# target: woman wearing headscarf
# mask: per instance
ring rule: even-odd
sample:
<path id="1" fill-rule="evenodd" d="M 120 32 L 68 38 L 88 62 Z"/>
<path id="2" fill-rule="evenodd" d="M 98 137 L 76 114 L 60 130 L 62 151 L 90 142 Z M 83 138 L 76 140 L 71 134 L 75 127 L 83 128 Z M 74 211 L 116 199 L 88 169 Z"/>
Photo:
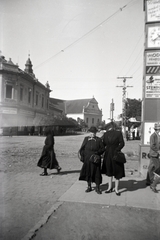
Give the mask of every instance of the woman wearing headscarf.
<path id="1" fill-rule="evenodd" d="M 46 139 L 45 140 L 44 145 L 41 156 L 37 164 L 37 166 L 38 166 L 44 169 L 43 173 L 39 175 L 43 176 L 47 176 L 48 174 L 47 169 L 57 169 L 58 174 L 59 173 L 61 169 L 57 160 L 56 157 L 54 150 L 54 143 L 55 145 L 54 137 L 54 133 L 52 129 L 48 127 L 45 130 Z"/>
<path id="2" fill-rule="evenodd" d="M 114 190 L 113 189 L 112 185 L 113 177 L 116 179 L 115 182 L 115 192 L 117 196 L 120 196 L 120 193 L 118 189 L 119 187 L 119 182 L 121 178 L 125 177 L 124 163 L 121 163 L 114 160 L 114 158 L 119 151 L 125 146 L 124 141 L 122 133 L 120 130 L 117 130 L 117 127 L 115 123 L 114 122 L 110 122 L 106 127 L 107 127 L 106 131 L 104 134 L 102 138 L 104 146 L 105 146 L 105 151 L 102 166 L 102 174 L 106 174 L 109 178 L 109 183 L 107 191 L 104 193 L 110 193 Z"/>
<path id="3" fill-rule="evenodd" d="M 86 181 L 88 185 L 88 187 L 86 190 L 86 192 L 91 192 L 92 190 L 92 186 L 90 185 L 94 182 L 96 185 L 96 190 L 97 194 L 101 194 L 100 185 L 102 183 L 101 166 L 101 155 L 104 151 L 104 147 L 101 138 L 97 137 L 96 134 L 98 130 L 97 129 L 95 126 L 92 126 L 88 131 L 90 132 L 90 136 L 85 137 L 79 151 L 80 157 L 83 164 L 80 174 L 79 180 Z M 97 162 L 97 163 L 92 162 L 91 159 L 94 154 L 99 158 Z"/>

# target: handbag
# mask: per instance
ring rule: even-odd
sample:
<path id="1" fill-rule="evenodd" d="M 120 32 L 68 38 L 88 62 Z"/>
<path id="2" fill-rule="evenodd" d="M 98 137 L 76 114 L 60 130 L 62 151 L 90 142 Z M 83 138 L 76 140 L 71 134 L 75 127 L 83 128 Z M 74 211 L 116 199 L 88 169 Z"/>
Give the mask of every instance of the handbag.
<path id="1" fill-rule="evenodd" d="M 101 161 L 101 157 L 99 155 L 95 154 L 91 155 L 91 156 L 89 160 L 91 162 L 98 165 Z"/>
<path id="2" fill-rule="evenodd" d="M 124 153 L 120 151 L 118 152 L 117 152 L 115 156 L 113 158 L 114 161 L 121 163 L 126 163 L 126 158 Z"/>

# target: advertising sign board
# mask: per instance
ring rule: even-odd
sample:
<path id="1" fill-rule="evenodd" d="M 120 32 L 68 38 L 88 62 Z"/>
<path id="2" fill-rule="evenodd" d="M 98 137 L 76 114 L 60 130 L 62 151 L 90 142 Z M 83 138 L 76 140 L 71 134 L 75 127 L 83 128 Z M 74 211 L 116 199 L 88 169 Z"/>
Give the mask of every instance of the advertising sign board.
<path id="1" fill-rule="evenodd" d="M 160 98 L 160 76 L 158 75 L 152 76 L 154 75 L 149 75 L 151 76 L 146 76 L 145 89 L 145 97 L 148 98 Z"/>
<path id="2" fill-rule="evenodd" d="M 160 51 L 158 50 L 154 51 L 152 51 L 146 52 L 146 66 L 160 66 Z"/>
<path id="3" fill-rule="evenodd" d="M 140 159 L 139 172 L 140 172 L 142 176 L 146 177 L 147 176 L 148 166 L 150 161 L 149 154 L 149 146 L 144 146 L 146 145 L 140 147 Z"/>
<path id="4" fill-rule="evenodd" d="M 147 0 L 146 3 L 146 22 L 153 22 L 160 21 L 160 0 Z"/>

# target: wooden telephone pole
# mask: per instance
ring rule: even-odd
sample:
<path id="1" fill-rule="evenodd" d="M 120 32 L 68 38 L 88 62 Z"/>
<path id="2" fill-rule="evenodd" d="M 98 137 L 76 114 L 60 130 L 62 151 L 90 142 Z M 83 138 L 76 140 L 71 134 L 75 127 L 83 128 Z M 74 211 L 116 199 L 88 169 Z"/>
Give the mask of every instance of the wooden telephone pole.
<path id="1" fill-rule="evenodd" d="M 114 103 L 112 98 L 112 102 L 110 104 L 110 118 L 113 123 L 114 118 L 113 114 L 114 110 Z"/>
<path id="2" fill-rule="evenodd" d="M 133 78 L 131 77 L 116 77 L 119 79 L 123 79 L 123 86 L 115 86 L 118 87 L 122 87 L 122 126 L 124 126 L 124 135 L 126 138 L 126 89 L 129 87 L 134 87 L 132 86 L 126 86 L 126 79 Z"/>

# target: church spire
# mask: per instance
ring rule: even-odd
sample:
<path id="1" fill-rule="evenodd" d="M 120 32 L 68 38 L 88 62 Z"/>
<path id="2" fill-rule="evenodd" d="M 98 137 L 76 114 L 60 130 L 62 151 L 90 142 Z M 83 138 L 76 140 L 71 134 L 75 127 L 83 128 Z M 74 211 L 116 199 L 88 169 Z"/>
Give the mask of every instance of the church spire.
<path id="1" fill-rule="evenodd" d="M 31 61 L 30 58 L 30 53 L 28 56 L 28 60 L 26 62 L 25 66 L 25 70 L 24 71 L 30 74 L 33 74 L 32 66 L 33 66 Z"/>

